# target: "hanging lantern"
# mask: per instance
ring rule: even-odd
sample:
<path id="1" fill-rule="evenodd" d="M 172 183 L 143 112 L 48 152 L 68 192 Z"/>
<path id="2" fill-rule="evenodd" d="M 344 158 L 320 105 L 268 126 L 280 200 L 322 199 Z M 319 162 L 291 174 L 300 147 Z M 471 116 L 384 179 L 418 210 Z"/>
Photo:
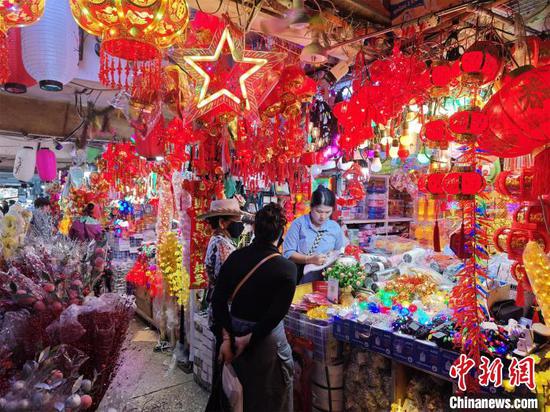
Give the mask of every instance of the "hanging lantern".
<path id="1" fill-rule="evenodd" d="M 17 28 L 12 28 L 8 34 L 8 63 L 10 74 L 4 85 L 4 91 L 14 94 L 21 94 L 26 93 L 27 89 L 37 83 L 27 72 L 24 66 L 22 58 L 21 29 Z"/>
<path id="2" fill-rule="evenodd" d="M 148 160 L 154 160 L 158 157 L 164 156 L 165 152 L 165 138 L 164 117 L 161 115 L 151 132 L 144 136 L 139 133 L 135 134 L 136 151 L 140 156 L 144 157 Z"/>
<path id="3" fill-rule="evenodd" d="M 486 114 L 482 112 L 477 108 L 470 109 L 464 110 L 454 113 L 449 119 L 449 129 L 454 135 L 457 142 L 465 144 L 474 142 L 478 136 L 482 134 L 488 128 L 488 120 Z"/>
<path id="4" fill-rule="evenodd" d="M 446 119 L 442 118 L 438 118 L 430 121 L 425 124 L 422 130 L 422 135 L 425 139 L 429 141 L 428 144 L 431 147 L 438 147 L 442 149 L 446 149 L 448 147 L 448 143 L 453 140 L 453 137 L 449 130 Z"/>
<path id="5" fill-rule="evenodd" d="M 530 168 L 526 168 L 519 171 L 504 171 L 499 173 L 495 181 L 495 190 L 504 196 L 511 197 L 517 200 L 528 200 L 532 199 L 533 170 Z"/>
<path id="6" fill-rule="evenodd" d="M 443 179 L 445 175 L 444 173 L 428 173 L 430 174 L 421 175 L 418 180 L 417 184 L 420 192 L 430 194 L 436 196 L 444 194 L 441 184 Z"/>
<path id="7" fill-rule="evenodd" d="M 17 0 L 4 0 L 0 2 L 0 84 L 5 83 L 9 75 L 7 34 L 9 29 L 13 27 L 21 27 L 28 26 L 35 23 L 42 15 L 44 11 L 44 6 L 45 0 L 29 0 L 25 1 Z"/>
<path id="8" fill-rule="evenodd" d="M 478 41 L 462 54 L 460 58 L 455 64 L 459 71 L 462 79 L 465 83 L 479 85 L 484 85 L 495 80 L 502 67 L 503 63 L 499 49 L 495 43 L 487 41 Z"/>
<path id="9" fill-rule="evenodd" d="M 79 25 L 90 34 L 101 37 L 100 66 L 99 79 L 105 85 L 114 88 L 123 88 L 133 93 L 134 88 L 131 77 L 140 74 L 145 75 L 149 89 L 153 90 L 160 87 L 162 50 L 174 44 L 187 27 L 189 16 L 188 6 L 185 0 L 80 0 L 70 0 L 72 14 Z"/>
<path id="10" fill-rule="evenodd" d="M 506 84 L 495 94 L 491 98 L 484 107 L 483 111 L 487 116 L 489 126 L 478 140 L 479 147 L 492 155 L 508 158 L 529 154 L 535 149 L 550 142 L 550 94 L 547 86 L 550 82 L 550 65 L 549 65 L 524 72 Z"/>
<path id="11" fill-rule="evenodd" d="M 449 195 L 464 197 L 474 196 L 479 193 L 482 192 L 486 184 L 485 178 L 479 173 L 469 171 L 471 172 L 454 172 L 446 174 L 441 183 L 444 192 Z"/>
<path id="12" fill-rule="evenodd" d="M 426 72 L 429 79 L 429 83 L 431 86 L 429 92 L 432 97 L 438 97 L 443 96 L 447 94 L 449 90 L 449 85 L 451 81 L 454 77 L 453 72 L 451 67 L 448 63 L 444 62 L 432 62 L 427 72 Z"/>
<path id="13" fill-rule="evenodd" d="M 22 31 L 22 52 L 24 65 L 28 73 L 38 82 L 41 89 L 48 91 L 61 91 L 64 85 L 71 81 L 77 74 L 79 58 L 78 54 L 79 44 L 79 37 L 77 25 L 71 17 L 68 3 L 64 1 L 48 1 L 44 14 L 38 23 Z"/>
<path id="14" fill-rule="evenodd" d="M 14 162 L 14 167 L 13 171 L 14 177 L 21 181 L 28 182 L 33 178 L 36 164 L 36 152 L 35 147 L 25 146 L 17 151 Z"/>
<path id="15" fill-rule="evenodd" d="M 56 158 L 55 153 L 51 150 L 47 148 L 42 148 L 37 151 L 36 158 L 36 166 L 40 180 L 46 182 L 50 182 L 56 179 L 57 169 Z"/>
<path id="16" fill-rule="evenodd" d="M 530 240 L 536 241 L 547 254 L 550 250 L 550 236 L 545 232 L 540 232 L 517 228 L 500 228 L 495 232 L 494 239 L 494 243 L 497 250 L 508 254 L 508 257 L 512 260 L 516 260 L 522 263 L 522 257 L 525 247 Z"/>
<path id="17" fill-rule="evenodd" d="M 550 216 L 550 206 L 547 204 L 544 205 L 544 211 L 542 205 L 537 202 L 523 202 L 515 212 L 513 217 L 514 227 L 544 231 L 546 230 L 544 219 L 545 214 Z"/>

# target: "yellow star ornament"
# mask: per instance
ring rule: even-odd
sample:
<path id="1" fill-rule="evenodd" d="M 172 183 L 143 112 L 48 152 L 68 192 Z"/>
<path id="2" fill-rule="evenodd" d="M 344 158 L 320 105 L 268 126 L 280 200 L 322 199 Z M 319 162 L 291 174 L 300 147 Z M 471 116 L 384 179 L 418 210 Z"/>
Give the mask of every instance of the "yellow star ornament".
<path id="1" fill-rule="evenodd" d="M 191 49 L 175 50 L 172 56 L 189 74 L 196 83 L 196 102 L 194 106 L 189 112 L 188 120 L 202 116 L 212 111 L 218 116 L 236 115 L 256 113 L 258 106 L 277 82 L 278 76 L 273 77 L 284 58 L 284 53 L 263 52 L 251 50 L 246 50 L 234 40 L 229 27 L 225 27 L 218 39 L 214 39 L 210 49 Z"/>

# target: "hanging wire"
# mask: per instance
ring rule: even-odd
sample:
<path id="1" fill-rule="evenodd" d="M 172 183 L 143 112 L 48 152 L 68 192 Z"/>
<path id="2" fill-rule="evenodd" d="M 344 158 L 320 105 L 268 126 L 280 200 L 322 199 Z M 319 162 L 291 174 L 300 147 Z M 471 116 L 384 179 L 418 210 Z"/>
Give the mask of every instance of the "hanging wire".
<path id="1" fill-rule="evenodd" d="M 219 4 L 216 10 L 212 12 L 208 12 L 202 9 L 201 5 L 199 0 L 196 0 L 196 2 L 198 9 L 202 12 L 206 14 L 210 14 L 211 15 L 216 14 L 220 11 L 222 6 L 224 2 L 224 0 L 220 0 Z"/>

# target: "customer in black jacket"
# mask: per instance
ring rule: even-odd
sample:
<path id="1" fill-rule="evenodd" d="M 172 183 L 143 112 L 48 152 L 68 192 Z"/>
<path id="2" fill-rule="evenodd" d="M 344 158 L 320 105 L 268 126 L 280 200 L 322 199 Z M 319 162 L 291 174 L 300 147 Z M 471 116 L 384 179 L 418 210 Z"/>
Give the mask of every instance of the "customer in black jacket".
<path id="1" fill-rule="evenodd" d="M 243 387 L 244 403 L 244 411 L 284 412 L 293 410 L 292 399 L 292 384 L 293 370 L 292 353 L 284 332 L 283 319 L 287 313 L 295 291 L 297 270 L 296 265 L 279 254 L 278 246 L 280 245 L 286 223 L 284 211 L 280 206 L 272 203 L 266 206 L 256 214 L 254 231 L 256 239 L 250 246 L 240 249 L 231 254 L 221 268 L 212 303 L 215 324 L 223 330 L 223 341 L 220 351 L 220 360 L 232 364 Z"/>

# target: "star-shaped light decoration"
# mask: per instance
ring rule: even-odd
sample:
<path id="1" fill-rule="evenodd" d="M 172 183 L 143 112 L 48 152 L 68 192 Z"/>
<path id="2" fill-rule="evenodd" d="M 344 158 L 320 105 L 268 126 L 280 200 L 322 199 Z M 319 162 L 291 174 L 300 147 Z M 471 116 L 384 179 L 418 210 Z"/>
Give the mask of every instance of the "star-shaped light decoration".
<path id="1" fill-rule="evenodd" d="M 256 117 L 258 107 L 278 81 L 285 53 L 244 50 L 242 43 L 234 40 L 230 27 L 226 26 L 224 30 L 216 34 L 209 49 L 175 49 L 172 54 L 173 59 L 192 77 L 196 85 L 196 97 L 193 105 L 189 108 L 185 120 L 189 121 L 213 111 L 219 115 L 243 115 Z"/>

